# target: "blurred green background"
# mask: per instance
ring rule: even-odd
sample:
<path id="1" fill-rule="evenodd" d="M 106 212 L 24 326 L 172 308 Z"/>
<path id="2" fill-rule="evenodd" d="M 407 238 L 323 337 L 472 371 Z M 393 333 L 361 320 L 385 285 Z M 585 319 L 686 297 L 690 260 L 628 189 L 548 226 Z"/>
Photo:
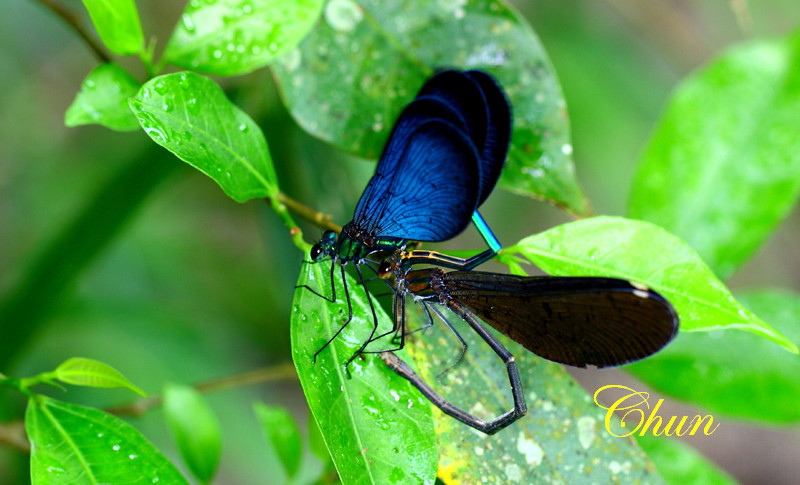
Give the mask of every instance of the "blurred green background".
<path id="1" fill-rule="evenodd" d="M 85 76 L 98 62 L 70 28 L 33 0 L 5 2 L 0 24 L 0 293 L 6 296 L 35 258 L 84 208 L 102 188 L 126 166 L 173 167 L 114 236 L 108 245 L 67 283 L 67 292 L 49 311 L 44 324 L 3 373 L 19 377 L 50 369 L 70 356 L 92 357 L 113 365 L 146 391 L 157 394 L 165 381 L 191 383 L 289 361 L 289 306 L 302 256 L 291 243 L 285 228 L 264 202 L 234 203 L 210 180 L 152 143 L 143 132 L 118 133 L 96 126 L 65 129 L 62 118 Z M 751 37 L 784 35 L 800 25 L 800 1 L 762 1 L 577 0 L 520 1 L 514 2 L 539 35 L 557 71 L 569 106 L 577 173 L 597 214 L 624 215 L 629 187 L 640 152 L 672 87 L 684 76 L 728 47 Z M 332 215 L 338 224 L 346 223 L 375 163 L 340 154 L 298 129 L 283 107 L 268 69 L 221 81 L 231 99 L 258 122 L 267 137 L 283 191 L 301 202 Z M 251 412 L 252 399 L 289 406 L 305 424 L 305 403 L 298 384 L 291 381 L 214 394 L 209 397 L 225 429 L 223 459 L 218 483 L 261 483 L 277 467 Z M 743 483 L 796 483 L 800 446 L 799 434 L 724 424 L 736 432 L 692 441 Z M 800 290 L 800 252 L 797 248 L 800 220 L 796 211 L 769 242 L 729 283 L 734 288 L 774 286 Z M 497 190 L 481 211 L 505 244 L 568 220 L 567 215 L 542 203 Z M 145 31 L 166 40 L 185 3 L 138 1 Z M 101 406 L 133 400 L 126 392 L 70 388 L 61 399 Z M 0 447 L 0 483 L 23 483 L 28 479 L 23 457 Z M 165 432 L 159 410 L 134 423 L 172 457 L 177 455 Z M 16 393 L 0 389 L 0 420 L 20 419 L 23 399 Z M 25 325 L 39 310 L 33 306 L 0 323 L 3 334 Z M 470 231 L 442 247 L 463 249 L 483 247 L 477 235 Z M 82 231 L 105 230 L 102 221 L 89 221 Z M 307 240 L 312 241 L 322 231 L 304 224 Z M 86 18 L 78 0 L 62 2 Z M 131 185 L 147 179 L 132 172 Z M 602 379 L 618 383 L 622 378 L 607 374 Z M 114 205 L 109 203 L 107 218 L 114 220 Z M 590 386 L 592 376 L 581 375 L 581 381 Z"/>

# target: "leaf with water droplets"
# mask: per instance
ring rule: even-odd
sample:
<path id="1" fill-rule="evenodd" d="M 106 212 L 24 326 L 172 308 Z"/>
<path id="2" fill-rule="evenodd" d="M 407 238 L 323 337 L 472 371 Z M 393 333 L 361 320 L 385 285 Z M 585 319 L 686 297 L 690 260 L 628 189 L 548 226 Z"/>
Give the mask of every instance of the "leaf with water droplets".
<path id="1" fill-rule="evenodd" d="M 139 125 L 128 105 L 128 99 L 134 96 L 142 85 L 120 66 L 112 63 L 105 63 L 94 69 L 83 82 L 81 90 L 65 114 L 65 125 L 71 127 L 90 124 L 99 124 L 117 131 L 130 131 L 138 129 Z"/>
<path id="2" fill-rule="evenodd" d="M 265 138 L 257 124 L 246 114 L 228 100 L 220 87 L 211 80 L 195 73 L 181 72 L 157 77 L 147 82 L 129 104 L 143 129 L 153 140 L 210 177 L 234 200 L 241 202 L 254 198 L 269 197 L 277 192 L 277 180 Z"/>
<path id="3" fill-rule="evenodd" d="M 142 396 L 146 396 L 145 393 L 126 378 L 118 371 L 112 367 L 102 362 L 92 359 L 76 357 L 77 358 L 71 358 L 59 365 L 54 372 L 54 376 L 59 380 L 68 384 L 102 388 L 126 388 L 131 390 Z"/>
<path id="4" fill-rule="evenodd" d="M 771 343 L 747 333 L 725 330 L 720 332 L 681 334 L 665 349 L 651 358 L 627 367 L 628 370 L 655 389 L 713 412 L 726 416 L 778 423 L 800 423 L 800 357 L 784 352 L 777 352 Z M 770 322 L 793 341 L 800 343 L 800 295 L 783 290 L 763 290 L 736 295 L 746 306 Z"/>
<path id="5" fill-rule="evenodd" d="M 503 252 L 522 255 L 548 273 L 560 276 L 606 276 L 626 279 L 647 285 L 660 293 L 669 300 L 678 312 L 681 331 L 704 331 L 731 328 L 751 331 L 770 339 L 797 354 L 798 347 L 784 335 L 737 302 L 725 285 L 716 277 L 697 254 L 680 238 L 653 224 L 619 217 L 594 217 L 562 225 L 524 239 Z"/>
<path id="6" fill-rule="evenodd" d="M 437 69 L 448 67 L 483 69 L 494 75 L 504 86 L 513 105 L 514 127 L 509 156 L 499 185 L 515 192 L 547 200 L 580 215 L 588 211 L 587 204 L 575 177 L 566 107 L 555 73 L 536 35 L 523 18 L 499 0 L 467 2 L 461 0 L 428 2 L 387 2 L 379 0 L 331 0 L 326 4 L 322 19 L 297 49 L 277 62 L 274 69 L 288 107 L 299 124 L 310 133 L 339 147 L 363 157 L 375 158 L 379 155 L 397 116 L 427 78 Z"/>
<path id="7" fill-rule="evenodd" d="M 293 358 L 306 398 L 343 483 L 433 483 L 436 474 L 438 457 L 431 413 L 427 401 L 403 379 L 389 370 L 376 354 L 364 354 L 350 363 L 348 376 L 342 366 L 368 336 L 374 324 L 363 288 L 348 276 L 347 280 L 353 311 L 353 320 L 313 361 L 315 355 L 339 328 L 348 315 L 347 305 L 343 299 L 341 282 L 337 283 L 337 302 L 330 303 L 306 288 L 298 287 L 294 296 L 291 330 Z M 307 285 L 324 295 L 332 295 L 328 270 L 330 262 L 303 265 L 297 285 Z M 390 324 L 384 311 L 377 305 L 376 312 L 382 327 Z"/>
<path id="8" fill-rule="evenodd" d="M 120 55 L 136 54 L 141 52 L 144 46 L 144 38 L 139 17 L 134 0 L 83 0 L 84 5 L 89 13 L 90 17 L 104 44 L 114 53 Z"/>
<path id="9" fill-rule="evenodd" d="M 213 2 L 205 1 L 193 1 L 189 2 L 166 47 L 164 57 L 167 62 L 203 73 L 225 76 L 244 74 L 267 65 L 277 57 L 293 49 L 308 33 L 321 11 L 323 0 L 218 0 Z"/>
<path id="10" fill-rule="evenodd" d="M 221 456 L 221 432 L 219 422 L 204 397 L 191 387 L 171 384 L 167 384 L 164 389 L 163 407 L 167 423 L 183 459 L 195 477 L 202 483 L 210 483 L 216 471 Z"/>
<path id="11" fill-rule="evenodd" d="M 754 41 L 734 48 L 682 82 L 674 92 L 644 154 L 631 192 L 630 215 L 656 223 L 685 239 L 721 278 L 727 278 L 756 251 L 797 204 L 800 193 L 800 139 L 797 135 L 800 115 L 800 34 L 783 39 Z"/>
<path id="12" fill-rule="evenodd" d="M 106 483 L 189 484 L 186 480 L 169 460 L 168 460 L 137 430 L 119 418 L 95 409 L 59 401 L 37 394 L 29 400 L 25 418 L 26 431 L 31 443 L 31 480 L 33 484 L 68 485 L 79 483 L 97 484 Z"/>
<path id="13" fill-rule="evenodd" d="M 511 340 L 494 332 L 496 336 L 515 357 L 528 410 L 525 416 L 493 436 L 487 436 L 435 410 L 436 429 L 440 450 L 439 478 L 445 483 L 526 483 L 581 484 L 599 483 L 654 484 L 662 483 L 645 455 L 629 440 L 614 437 L 604 429 L 605 411 L 594 404 L 592 397 L 575 382 L 562 366 L 539 358 Z M 466 342 L 466 352 L 459 360 L 459 343 L 448 328 L 437 320 L 430 330 L 411 334 L 407 342 L 420 370 L 420 375 L 450 402 L 483 419 L 493 418 L 513 408 L 506 365 L 464 321 L 445 309 L 442 314 Z M 426 320 L 425 313 L 409 299 L 406 304 L 407 315 Z"/>

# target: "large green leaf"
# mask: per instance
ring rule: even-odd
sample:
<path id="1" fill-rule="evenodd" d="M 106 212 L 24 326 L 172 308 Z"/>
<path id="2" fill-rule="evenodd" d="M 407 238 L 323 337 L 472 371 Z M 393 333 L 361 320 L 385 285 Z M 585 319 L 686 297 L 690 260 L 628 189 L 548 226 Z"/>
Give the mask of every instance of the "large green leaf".
<path id="1" fill-rule="evenodd" d="M 440 451 L 439 477 L 446 483 L 469 483 L 636 484 L 662 483 L 644 454 L 630 439 L 614 437 L 604 429 L 605 411 L 594 404 L 592 399 L 569 375 L 562 366 L 539 358 L 507 338 L 497 335 L 506 347 L 514 354 L 521 378 L 528 409 L 526 416 L 491 437 L 481 433 L 440 412 L 435 412 Z M 468 326 L 446 309 L 443 314 L 465 340 L 468 348 L 459 362 L 460 346 L 444 324 L 436 321 L 432 330 L 412 334 L 409 338 L 420 373 L 430 385 L 451 402 L 483 419 L 495 417 L 512 408 L 506 365 Z M 415 305 L 408 300 L 407 313 L 413 313 Z"/>
<path id="2" fill-rule="evenodd" d="M 105 45 L 114 53 L 120 55 L 136 54 L 142 52 L 144 45 L 144 38 L 138 14 L 134 0 L 83 0 L 84 5 L 88 11 L 91 19 Z"/>
<path id="3" fill-rule="evenodd" d="M 718 413 L 738 417 L 781 423 L 800 423 L 800 379 L 800 356 L 776 351 L 770 343 L 746 333 L 727 331 L 698 334 L 680 334 L 676 340 L 653 358 L 634 364 L 626 368 L 638 377 L 660 391 L 691 402 Z M 793 341 L 800 342 L 800 295 L 775 290 L 739 294 L 739 299 L 749 308 L 769 321 Z"/>
<path id="4" fill-rule="evenodd" d="M 278 56 L 294 48 L 310 30 L 321 11 L 323 0 L 219 0 L 215 1 L 193 1 L 188 4 L 168 43 L 164 55 L 166 61 L 182 67 L 205 73 L 225 76 L 243 74 L 265 66 Z"/>
<path id="5" fill-rule="evenodd" d="M 99 484 L 158 483 L 167 484 L 189 484 L 174 466 L 148 441 L 133 427 L 116 417 L 98 410 L 58 401 L 39 395 L 29 401 L 25 419 L 26 430 L 31 443 L 31 478 L 34 485 L 74 484 L 78 483 Z"/>
<path id="6" fill-rule="evenodd" d="M 143 129 L 156 143 L 164 147 L 217 182 L 230 197 L 240 202 L 253 198 L 268 197 L 277 192 L 276 177 L 265 138 L 257 124 L 246 114 L 228 100 L 219 86 L 208 78 L 189 72 L 182 72 L 157 77 L 147 82 L 135 97 L 130 100 L 130 105 Z"/>
<path id="7" fill-rule="evenodd" d="M 342 481 L 347 484 L 432 483 L 436 473 L 438 457 L 431 413 L 427 401 L 403 379 L 390 371 L 376 355 L 368 354 L 350 363 L 348 376 L 342 366 L 367 337 L 373 326 L 363 288 L 347 277 L 353 309 L 353 320 L 330 345 L 320 353 L 315 364 L 312 357 L 340 327 L 348 314 L 341 285 L 337 285 L 338 302 L 330 303 L 306 288 L 298 287 L 294 298 L 291 328 L 293 359 L 310 408 L 319 426 Z M 331 295 L 328 273 L 330 262 L 304 265 L 297 285 L 307 285 L 323 295 Z M 379 317 L 384 324 L 388 321 L 385 313 L 377 307 Z"/>
<path id="8" fill-rule="evenodd" d="M 608 276 L 621 278 L 645 284 L 661 293 L 671 302 L 679 313 L 681 331 L 705 331 L 726 328 L 736 328 L 758 333 L 797 353 L 797 345 L 736 301 L 727 288 L 712 272 L 686 243 L 658 226 L 645 222 L 617 217 L 595 217 L 561 225 L 524 239 L 504 252 L 521 254 L 547 273 L 562 276 Z"/>
<path id="9" fill-rule="evenodd" d="M 191 387 L 173 384 L 169 384 L 164 387 L 163 405 L 165 418 L 183 459 L 195 477 L 202 483 L 210 483 L 216 471 L 221 456 L 222 438 L 219 422 L 204 397 Z"/>
<path id="10" fill-rule="evenodd" d="M 483 69 L 495 75 L 505 88 L 513 104 L 514 130 L 509 157 L 500 184 L 516 192 L 546 199 L 579 214 L 587 211 L 583 193 L 575 180 L 565 103 L 552 67 L 536 35 L 524 19 L 502 2 L 496 0 L 429 2 L 362 0 L 331 0 L 325 7 L 323 18 L 298 49 L 289 53 L 276 63 L 275 70 L 285 100 L 292 114 L 307 131 L 346 150 L 367 158 L 377 157 L 400 111 L 413 97 L 425 79 L 437 69 L 451 67 Z"/>
<path id="11" fill-rule="evenodd" d="M 691 447 L 683 442 L 664 436 L 657 437 L 646 435 L 641 437 L 637 436 L 637 441 L 655 465 L 659 472 L 669 485 L 736 485 L 736 481 Z"/>
<path id="12" fill-rule="evenodd" d="M 800 189 L 800 138 L 796 135 L 800 120 L 800 36 L 786 40 L 753 42 L 733 49 L 704 69 L 686 79 L 675 91 L 644 154 L 631 194 L 630 216 L 657 223 L 686 240 L 719 276 L 724 278 L 732 274 L 765 240 L 796 203 Z"/>
<path id="13" fill-rule="evenodd" d="M 120 66 L 112 63 L 105 63 L 94 69 L 83 82 L 81 89 L 76 98 L 66 112 L 65 117 L 66 126 L 74 126 L 97 123 L 117 131 L 130 131 L 138 129 L 139 125 L 128 105 L 128 99 L 134 96 L 142 85 Z"/>

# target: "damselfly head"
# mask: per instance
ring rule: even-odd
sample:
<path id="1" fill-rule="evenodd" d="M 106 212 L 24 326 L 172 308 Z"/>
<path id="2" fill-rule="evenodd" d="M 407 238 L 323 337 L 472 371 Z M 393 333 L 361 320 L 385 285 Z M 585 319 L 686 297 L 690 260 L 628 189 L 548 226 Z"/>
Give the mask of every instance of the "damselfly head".
<path id="1" fill-rule="evenodd" d="M 313 261 L 319 261 L 325 256 L 332 253 L 337 239 L 337 234 L 333 231 L 329 230 L 324 232 L 319 242 L 313 245 L 310 251 L 310 256 Z"/>

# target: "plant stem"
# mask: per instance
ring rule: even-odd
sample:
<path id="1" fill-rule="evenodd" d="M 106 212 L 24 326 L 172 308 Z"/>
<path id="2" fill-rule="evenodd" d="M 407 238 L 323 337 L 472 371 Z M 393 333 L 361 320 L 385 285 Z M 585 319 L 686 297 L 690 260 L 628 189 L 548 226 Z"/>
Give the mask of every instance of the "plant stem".
<path id="1" fill-rule="evenodd" d="M 204 394 L 283 380 L 296 379 L 297 377 L 294 366 L 290 361 L 276 366 L 259 369 L 235 375 L 228 376 L 200 383 L 193 386 L 196 391 Z M 106 412 L 120 416 L 140 416 L 153 408 L 161 405 L 163 399 L 160 394 L 146 398 L 137 400 L 131 403 L 106 409 Z"/>
<path id="2" fill-rule="evenodd" d="M 110 57 L 105 51 L 102 46 L 97 43 L 88 33 L 82 24 L 76 13 L 64 6 L 52 0 L 34 0 L 53 12 L 68 24 L 83 40 L 98 59 L 104 63 L 112 61 Z"/>
<path id="3" fill-rule="evenodd" d="M 332 216 L 315 210 L 289 197 L 280 191 L 277 195 L 278 200 L 290 210 L 303 219 L 323 229 L 333 230 L 338 233 L 341 232 L 341 227 L 331 222 Z"/>
<path id="4" fill-rule="evenodd" d="M 22 420 L 0 424 L 0 443 L 6 445 L 10 448 L 26 453 L 30 453 L 30 444 L 27 438 L 23 421 Z"/>
<path id="5" fill-rule="evenodd" d="M 294 212 L 302 218 L 320 227 L 340 232 L 342 228 L 330 222 L 331 216 L 314 210 L 307 206 L 295 200 L 290 198 L 278 190 L 273 196 L 266 199 L 266 201 L 283 221 L 288 229 L 293 242 L 303 253 L 307 253 L 310 247 L 303 238 L 302 230 L 299 228 L 289 212 L 290 211 Z"/>

